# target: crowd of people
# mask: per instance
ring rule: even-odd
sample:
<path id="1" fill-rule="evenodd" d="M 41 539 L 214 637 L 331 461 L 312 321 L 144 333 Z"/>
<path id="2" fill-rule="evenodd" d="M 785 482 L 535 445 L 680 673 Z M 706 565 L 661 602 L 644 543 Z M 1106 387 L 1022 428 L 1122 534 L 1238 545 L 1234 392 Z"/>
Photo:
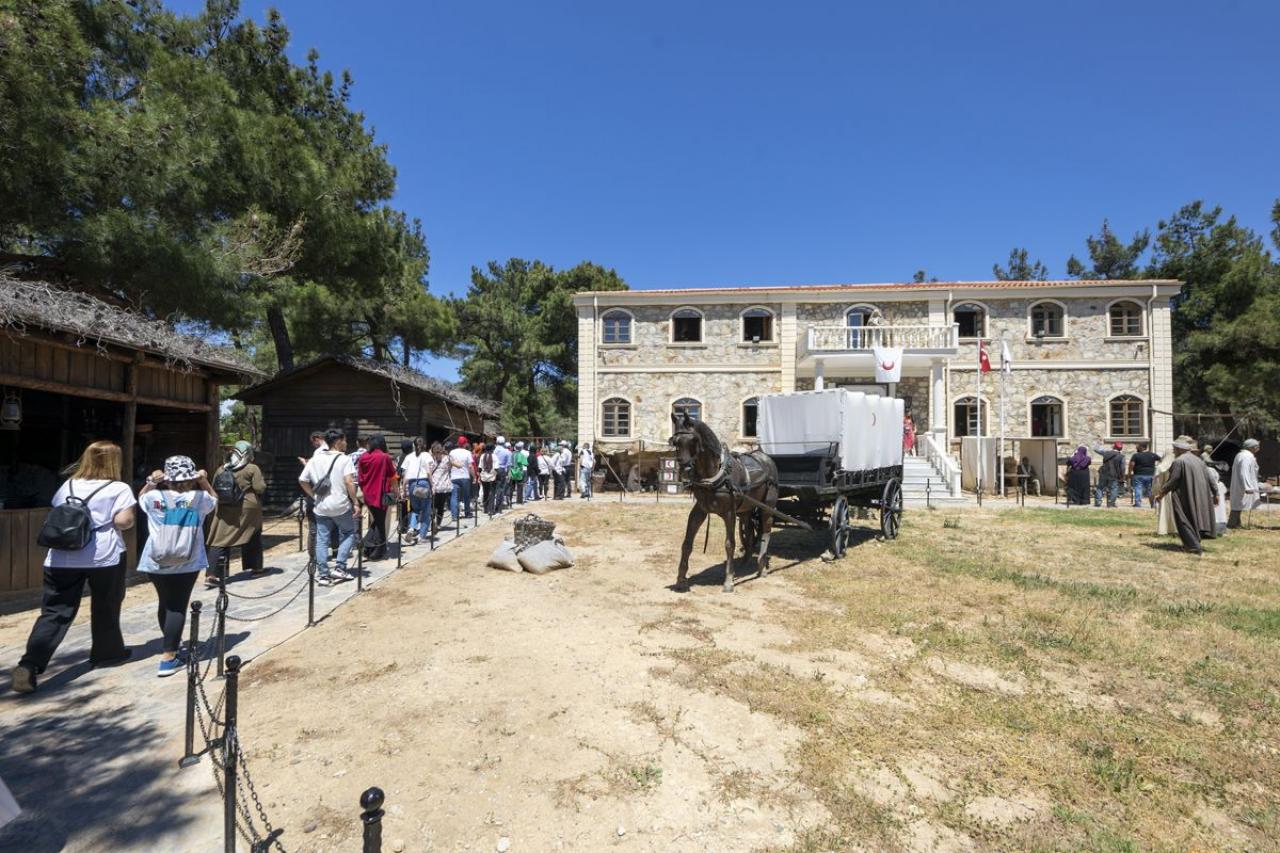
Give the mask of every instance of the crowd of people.
<path id="1" fill-rule="evenodd" d="M 450 442 L 403 439 L 398 458 L 391 458 L 381 434 L 360 440 L 358 449 L 348 453 L 346 436 L 339 430 L 312 433 L 313 456 L 298 460 L 304 466 L 298 480 L 316 518 L 317 583 L 329 585 L 351 579 L 349 559 L 356 546 L 363 547 L 365 559 L 378 560 L 386 555 L 388 508 L 397 504 L 402 541 L 407 547 L 429 542 L 443 528 L 446 511 L 454 525 L 478 513 L 493 514 L 513 505 L 547 499 L 568 499 L 575 488 L 582 499 L 591 497 L 595 458 L 588 442 L 576 449 L 577 479 L 574 483 L 575 455 L 571 442 L 510 442 L 500 434 L 491 444 L 462 435 Z M 356 518 L 364 505 L 369 508 L 371 521 L 363 542 L 357 543 Z"/>
<path id="2" fill-rule="evenodd" d="M 1138 443 L 1136 452 L 1126 457 L 1123 442 L 1093 448 L 1100 460 L 1096 482 L 1090 477 L 1094 459 L 1086 445 L 1079 445 L 1067 461 L 1066 486 L 1068 505 L 1088 505 L 1091 495 L 1095 506 L 1117 507 L 1121 486 L 1130 484 L 1133 507 L 1140 507 L 1146 497 L 1148 507 L 1158 509 L 1157 533 L 1178 535 L 1186 551 L 1203 553 L 1202 539 L 1223 536 L 1227 529 L 1240 527 L 1242 513 L 1257 506 L 1261 497 L 1257 456 L 1259 442 L 1252 438 L 1246 439 L 1228 467 L 1212 458 L 1216 448 L 1211 443 L 1199 444 L 1191 436 L 1179 436 L 1164 456 L 1152 451 L 1147 443 Z"/>
<path id="3" fill-rule="evenodd" d="M 186 666 L 180 645 L 191 595 L 201 570 L 215 580 L 226 564 L 232 548 L 241 548 L 244 568 L 253 573 L 263 572 L 261 500 L 266 484 L 247 443 L 238 443 L 212 478 L 187 456 L 173 455 L 147 477 L 137 493 L 123 480 L 121 447 L 110 441 L 95 441 L 85 449 L 52 499 L 53 508 L 38 537 L 49 549 L 44 564 L 42 607 L 20 660 L 10 673 L 14 693 L 31 694 L 78 612 L 86 585 L 90 594 L 90 664 L 95 667 L 121 665 L 133 657 L 124 642 L 119 619 L 126 586 L 126 547 L 123 534 L 144 517 L 147 536 L 137 560 L 137 570 L 147 576 L 155 591 L 160 642 L 159 677 L 174 675 Z M 206 533 L 206 518 L 213 516 Z"/>

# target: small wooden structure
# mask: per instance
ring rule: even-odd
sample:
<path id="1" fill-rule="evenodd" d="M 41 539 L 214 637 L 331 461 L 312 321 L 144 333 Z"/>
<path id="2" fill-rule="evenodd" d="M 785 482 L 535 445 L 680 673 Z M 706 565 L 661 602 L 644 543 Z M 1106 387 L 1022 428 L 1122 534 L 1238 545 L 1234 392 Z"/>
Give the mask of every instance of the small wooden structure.
<path id="1" fill-rule="evenodd" d="M 354 450 L 357 437 L 379 433 L 385 436 L 390 451 L 395 454 L 404 438 L 450 441 L 463 433 L 473 439 L 497 434 L 498 404 L 467 394 L 449 383 L 401 366 L 347 356 L 327 356 L 279 373 L 262 383 L 241 390 L 235 397 L 249 405 L 262 405 L 262 454 L 260 459 L 268 485 L 266 506 L 279 507 L 294 501 L 298 494 L 299 457 L 309 457 L 312 452 L 309 437 L 313 430 L 339 429 L 348 436 L 349 450 Z"/>
<path id="2" fill-rule="evenodd" d="M 21 423 L 0 434 L 0 593 L 40 589 L 45 551 L 34 542 L 65 467 L 76 460 L 87 444 L 100 438 L 115 441 L 122 447 L 124 476 L 135 487 L 170 454 L 185 454 L 210 471 L 220 463 L 219 426 L 220 384 L 239 384 L 262 374 L 234 352 L 176 332 L 171 326 L 86 295 L 38 282 L 19 281 L 0 274 L 0 392 L 21 405 Z"/>

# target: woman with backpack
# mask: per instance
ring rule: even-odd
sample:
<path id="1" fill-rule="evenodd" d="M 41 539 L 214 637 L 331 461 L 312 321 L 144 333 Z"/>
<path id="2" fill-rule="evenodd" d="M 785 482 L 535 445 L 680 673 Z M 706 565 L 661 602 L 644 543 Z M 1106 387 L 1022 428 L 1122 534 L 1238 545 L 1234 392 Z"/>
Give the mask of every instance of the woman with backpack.
<path id="1" fill-rule="evenodd" d="M 210 527 L 208 541 L 209 566 L 206 572 L 206 586 L 210 588 L 217 586 L 223 567 L 222 562 L 225 554 L 229 566 L 231 548 L 241 548 L 241 567 L 253 576 L 264 575 L 262 534 L 263 526 L 262 501 L 266 486 L 261 469 L 253 462 L 254 454 L 252 446 L 247 441 L 240 441 L 235 444 L 227 462 L 216 472 L 212 482 L 217 501 L 217 508 Z"/>
<path id="2" fill-rule="evenodd" d="M 134 527 L 136 501 L 128 484 L 121 481 L 122 449 L 110 441 L 95 441 L 87 447 L 52 500 L 53 508 L 37 540 L 51 548 L 44 563 L 42 608 L 29 637 L 24 655 L 10 674 L 14 693 L 30 694 L 36 689 L 37 676 L 43 672 L 76 616 L 86 583 L 91 592 L 91 666 L 108 666 L 129 660 L 131 653 L 124 643 L 120 625 L 120 609 L 125 596 L 126 548 L 122 532 Z"/>
<path id="3" fill-rule="evenodd" d="M 442 525 L 444 513 L 448 508 L 453 491 L 452 466 L 441 442 L 437 441 L 432 443 L 429 453 L 424 453 L 422 472 L 430 488 L 431 497 L 424 507 L 420 520 L 420 541 L 428 541 L 433 530 L 438 531 Z"/>
<path id="4" fill-rule="evenodd" d="M 476 466 L 482 492 L 482 506 L 485 513 L 493 515 L 498 471 L 493 450 L 481 445 L 482 449 L 476 461 Z"/>
<path id="5" fill-rule="evenodd" d="M 172 456 L 165 460 L 163 471 L 154 471 L 139 492 L 139 504 L 148 521 L 149 537 L 138 560 L 138 571 L 147 574 L 156 590 L 158 599 L 157 618 L 163 636 L 162 653 L 157 672 L 159 677 L 166 677 L 181 671 L 185 664 L 179 652 L 186 615 L 192 591 L 199 572 L 209 566 L 202 534 L 203 520 L 217 508 L 217 496 L 204 471 L 196 469 L 194 462 L 187 456 Z"/>
<path id="6" fill-rule="evenodd" d="M 386 522 L 388 507 L 396 501 L 399 491 L 399 477 L 395 462 L 388 453 L 385 438 L 382 434 L 375 434 L 368 439 L 366 452 L 362 454 L 357 464 L 358 483 L 365 504 L 369 509 L 371 520 L 363 545 L 365 560 L 383 560 L 386 555 L 387 529 Z"/>

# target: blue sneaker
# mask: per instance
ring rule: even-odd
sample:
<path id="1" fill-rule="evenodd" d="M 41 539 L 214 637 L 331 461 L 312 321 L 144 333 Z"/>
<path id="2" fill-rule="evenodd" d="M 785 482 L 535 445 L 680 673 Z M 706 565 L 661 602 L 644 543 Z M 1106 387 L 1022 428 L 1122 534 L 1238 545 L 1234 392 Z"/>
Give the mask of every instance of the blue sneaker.
<path id="1" fill-rule="evenodd" d="M 157 674 L 158 677 L 167 677 L 183 671 L 186 665 L 182 655 L 181 654 L 170 660 L 161 659 L 158 665 Z"/>

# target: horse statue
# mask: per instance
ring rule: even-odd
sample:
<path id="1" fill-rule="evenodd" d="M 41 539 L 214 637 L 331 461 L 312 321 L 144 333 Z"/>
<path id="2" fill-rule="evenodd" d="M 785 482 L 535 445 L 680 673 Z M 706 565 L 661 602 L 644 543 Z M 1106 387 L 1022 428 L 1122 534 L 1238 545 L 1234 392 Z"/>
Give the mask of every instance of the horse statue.
<path id="1" fill-rule="evenodd" d="M 722 519 L 726 533 L 724 592 L 734 592 L 735 530 L 741 522 L 744 549 L 758 546 L 756 557 L 757 577 L 767 575 L 768 549 L 773 517 L 771 513 L 760 508 L 760 503 L 772 509 L 778 500 L 778 473 L 772 458 L 758 450 L 745 453 L 730 452 L 709 427 L 683 413 L 672 417 L 675 431 L 670 440 L 681 468 L 692 474 L 691 490 L 696 501 L 688 518 L 675 589 L 686 592 L 689 560 L 696 534 L 709 515 L 714 514 Z"/>

